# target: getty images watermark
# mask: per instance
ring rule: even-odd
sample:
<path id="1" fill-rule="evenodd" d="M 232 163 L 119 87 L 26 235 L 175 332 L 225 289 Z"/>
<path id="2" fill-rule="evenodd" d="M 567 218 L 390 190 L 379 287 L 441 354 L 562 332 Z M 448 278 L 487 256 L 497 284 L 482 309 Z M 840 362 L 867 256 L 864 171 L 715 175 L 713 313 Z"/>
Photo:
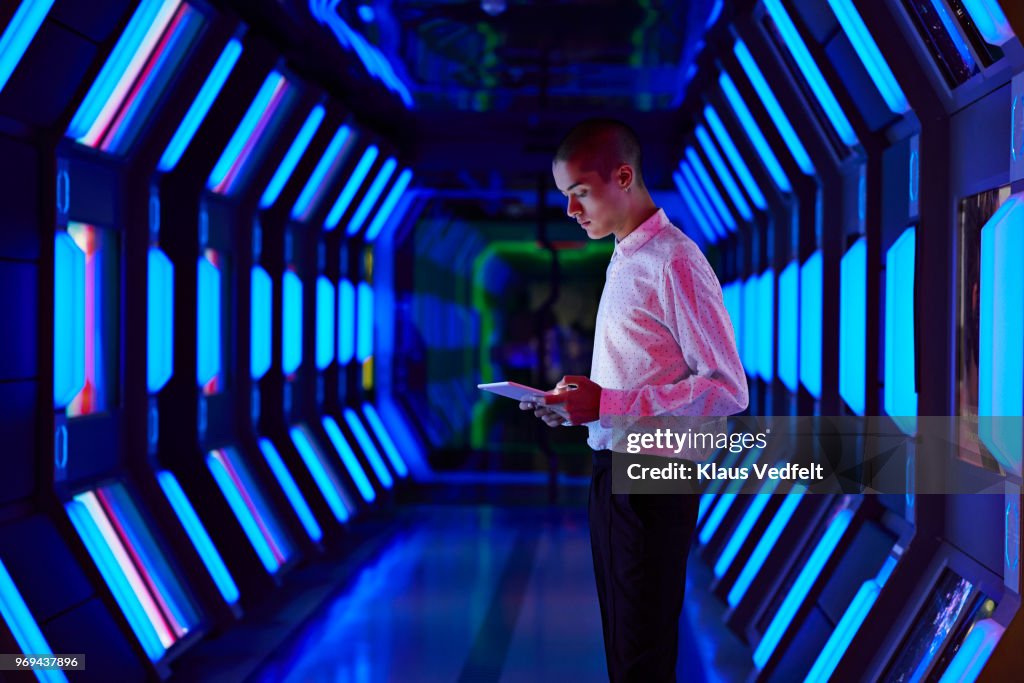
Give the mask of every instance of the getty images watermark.
<path id="1" fill-rule="evenodd" d="M 702 493 L 710 491 L 728 493 L 875 493 L 898 494 L 935 493 L 1003 493 L 1006 475 L 1019 476 L 1021 472 L 1020 438 L 1024 421 L 1021 417 L 985 418 L 981 422 L 952 417 L 917 417 L 911 418 L 867 417 L 780 416 L 715 418 L 701 417 L 605 417 L 604 425 L 613 428 L 613 493 Z M 966 461 L 980 466 L 978 477 L 957 476 Z"/>

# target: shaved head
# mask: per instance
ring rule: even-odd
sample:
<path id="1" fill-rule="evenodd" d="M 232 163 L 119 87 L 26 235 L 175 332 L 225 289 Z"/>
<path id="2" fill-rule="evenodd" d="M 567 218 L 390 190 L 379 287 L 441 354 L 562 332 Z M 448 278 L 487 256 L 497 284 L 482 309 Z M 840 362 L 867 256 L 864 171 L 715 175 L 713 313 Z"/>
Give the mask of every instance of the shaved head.
<path id="1" fill-rule="evenodd" d="M 560 143 L 554 158 L 554 162 L 574 160 L 580 163 L 584 168 L 595 171 L 605 180 L 609 180 L 614 172 L 624 164 L 631 166 L 634 172 L 635 180 L 640 187 L 644 186 L 641 170 L 641 148 L 636 134 L 630 127 L 618 120 L 601 118 L 597 118 L 584 121 L 575 126 Z"/>

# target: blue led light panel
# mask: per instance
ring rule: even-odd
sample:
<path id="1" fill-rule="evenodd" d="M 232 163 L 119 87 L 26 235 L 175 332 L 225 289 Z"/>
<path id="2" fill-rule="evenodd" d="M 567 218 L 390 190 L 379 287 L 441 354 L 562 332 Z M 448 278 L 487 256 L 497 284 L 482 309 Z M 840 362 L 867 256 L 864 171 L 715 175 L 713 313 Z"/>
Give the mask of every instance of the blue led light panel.
<path id="1" fill-rule="evenodd" d="M 367 282 L 360 282 L 357 289 L 358 301 L 357 309 L 358 317 L 356 354 L 357 361 L 361 363 L 367 360 L 373 354 L 374 316 L 374 301 L 373 290 Z"/>
<path id="2" fill-rule="evenodd" d="M 0 35 L 0 93 L 2 91 L 40 27 L 55 0 L 30 0 L 21 3 L 2 35 Z M 34 652 L 29 650 L 23 650 L 27 652 Z"/>
<path id="3" fill-rule="evenodd" d="M 315 210 L 335 175 L 343 164 L 357 136 L 347 124 L 338 128 L 302 190 L 291 212 L 292 219 L 298 221 L 305 222 Z"/>
<path id="4" fill-rule="evenodd" d="M 251 275 L 251 301 L 250 334 L 251 353 L 250 360 L 250 372 L 252 380 L 260 380 L 269 370 L 272 362 L 271 351 L 272 323 L 272 280 L 268 273 L 261 266 L 257 265 L 252 268 Z"/>
<path id="5" fill-rule="evenodd" d="M 691 195 L 696 198 L 702 213 L 713 230 L 716 237 L 711 241 L 714 242 L 729 235 L 726 229 L 721 223 L 717 214 L 712 207 L 709 200 L 697 180 L 696 176 L 687 162 L 682 160 L 679 167 L 682 174 L 682 177 L 690 191 Z"/>
<path id="6" fill-rule="evenodd" d="M 316 365 L 318 370 L 325 370 L 334 359 L 335 351 L 335 289 L 327 277 L 320 275 L 317 280 L 316 301 Z"/>
<path id="7" fill-rule="evenodd" d="M 340 280 L 339 287 L 338 303 L 339 307 L 338 320 L 338 362 L 342 365 L 346 365 L 352 361 L 355 355 L 356 315 L 355 288 L 349 280 Z"/>
<path id="8" fill-rule="evenodd" d="M 399 176 L 374 218 L 367 230 L 366 240 L 369 244 L 375 241 L 391 216 L 396 204 L 404 194 L 414 176 L 410 169 L 405 169 Z"/>
<path id="9" fill-rule="evenodd" d="M 758 279 L 758 331 L 757 352 L 758 358 L 757 365 L 759 374 L 764 381 L 770 382 L 774 379 L 773 356 L 773 344 L 775 337 L 774 323 L 775 295 L 774 287 L 775 282 L 773 269 L 766 269 Z"/>
<path id="10" fill-rule="evenodd" d="M 777 372 L 779 378 L 790 392 L 796 392 L 798 379 L 799 341 L 798 317 L 799 297 L 799 267 L 797 261 L 792 261 L 783 270 L 779 277 L 779 288 Z"/>
<path id="11" fill-rule="evenodd" d="M 267 463 L 301 522 L 309 538 L 315 542 L 319 542 L 322 538 L 322 531 L 306 501 L 288 469 L 273 443 L 268 438 L 259 438 L 259 444 L 260 450 Z"/>
<path id="12" fill-rule="evenodd" d="M 85 383 L 86 295 L 86 255 L 67 232 L 60 231 L 55 234 L 54 260 L 54 407 L 59 408 L 66 406 L 81 390 Z"/>
<path id="13" fill-rule="evenodd" d="M 174 169 L 191 142 L 200 125 L 205 118 L 242 53 L 242 45 L 238 40 L 233 39 L 228 42 L 189 109 L 182 120 L 158 163 L 158 170 L 166 172 Z"/>
<path id="14" fill-rule="evenodd" d="M 348 225 L 346 232 L 347 236 L 353 236 L 359 232 L 393 174 L 397 164 L 395 158 L 388 158 L 382 165 L 375 178 L 363 198 Z"/>
<path id="15" fill-rule="evenodd" d="M 817 399 L 821 399 L 821 366 L 823 286 L 822 253 L 818 249 L 805 261 L 800 270 L 800 318 L 799 322 L 800 336 L 800 355 L 799 359 L 800 381 L 810 394 Z"/>
<path id="16" fill-rule="evenodd" d="M 173 374 L 174 288 L 174 267 L 163 251 L 156 247 L 150 247 L 148 254 L 147 311 L 147 385 L 149 393 L 155 393 L 161 390 Z"/>
<path id="17" fill-rule="evenodd" d="M 975 25 L 985 40 L 993 45 L 1001 46 L 1015 37 L 1012 27 L 1000 5 L 999 0 L 963 0 L 964 6 L 974 21 Z"/>
<path id="18" fill-rule="evenodd" d="M 909 435 L 915 434 L 918 399 L 915 384 L 915 362 L 914 293 L 916 232 L 914 228 L 907 228 L 889 249 L 886 255 L 886 281 L 884 335 L 884 360 L 885 364 L 884 381 L 884 408 L 902 430 Z"/>
<path id="19" fill-rule="evenodd" d="M 309 145 L 325 116 L 326 112 L 322 105 L 317 105 L 312 109 L 302 127 L 296 136 L 267 186 L 260 200 L 260 208 L 265 209 L 273 205 L 277 200 Z"/>
<path id="20" fill-rule="evenodd" d="M 747 192 L 755 206 L 763 211 L 767 209 L 766 200 L 760 188 L 754 179 L 749 168 L 722 122 L 716 111 L 710 104 L 704 107 L 705 118 L 715 137 Z"/>
<path id="21" fill-rule="evenodd" d="M 206 386 L 219 375 L 222 363 L 221 321 L 221 271 L 210 259 L 207 254 L 198 258 L 197 273 L 197 380 L 200 386 Z"/>
<path id="22" fill-rule="evenodd" d="M 828 0 L 839 22 L 876 87 L 892 113 L 902 115 L 909 111 L 909 104 L 899 84 L 855 6 L 851 0 Z"/>
<path id="23" fill-rule="evenodd" d="M 282 352 L 282 367 L 286 375 L 293 375 L 301 365 L 303 353 L 302 345 L 303 333 L 303 308 L 302 303 L 303 285 L 301 280 L 294 270 L 288 269 L 284 274 L 283 279 Z"/>
<path id="24" fill-rule="evenodd" d="M 780 191 L 787 193 L 792 190 L 791 183 L 783 170 L 779 161 L 756 122 L 753 115 L 728 74 L 724 71 L 719 74 L 719 84 L 724 95 L 728 101 L 739 122 L 756 150 L 764 166 Z"/>
<path id="25" fill-rule="evenodd" d="M 745 370 L 749 376 L 754 377 L 758 376 L 760 358 L 757 347 L 757 342 L 760 337 L 759 328 L 760 317 L 758 308 L 759 296 L 759 276 L 751 276 L 743 282 L 743 332 L 742 341 L 743 345 L 740 350 Z"/>
<path id="26" fill-rule="evenodd" d="M 764 4 L 779 31 L 784 43 L 795 61 L 803 77 L 812 90 L 836 133 L 845 144 L 852 147 L 858 144 L 858 139 L 850 123 L 830 87 L 802 39 L 798 30 L 783 6 L 780 0 L 764 0 Z"/>
<path id="27" fill-rule="evenodd" d="M 723 224 L 730 232 L 734 232 L 738 227 L 732 214 L 726 206 L 724 200 L 693 147 L 687 147 L 685 152 L 686 158 L 705 191 Z"/>
<path id="28" fill-rule="evenodd" d="M 866 238 L 860 237 L 841 258 L 840 271 L 840 296 L 839 393 L 853 412 L 863 417 L 865 408 L 866 359 L 866 259 L 867 245 Z"/>
<path id="29" fill-rule="evenodd" d="M 767 112 L 779 131 L 795 161 L 803 173 L 810 175 L 815 175 L 815 169 L 807 151 L 760 69 L 743 41 L 739 40 L 734 44 L 734 53 L 751 83 L 757 92 Z"/>
<path id="30" fill-rule="evenodd" d="M 370 145 L 364 152 L 352 174 L 348 179 L 342 191 L 329 212 L 324 225 L 325 229 L 329 231 L 334 230 L 338 225 L 364 181 L 379 153 L 379 149 L 374 145 Z"/>
<path id="31" fill-rule="evenodd" d="M 41 655 L 51 655 L 52 651 L 49 645 L 2 561 L 0 559 L 0 615 L 20 649 L 20 652 Z M 60 670 L 39 670 L 34 671 L 37 677 L 43 683 L 67 682 L 67 676 Z"/>
<path id="32" fill-rule="evenodd" d="M 1024 193 L 1018 193 L 1009 198 L 982 228 L 981 249 L 979 347 L 979 395 L 978 399 L 979 433 L 981 440 L 1003 467 L 1017 475 L 1021 474 L 1022 432 L 1019 419 L 997 419 L 1001 416 L 1021 416 L 1024 412 L 1024 270 L 1020 263 L 1020 255 L 1024 253 Z"/>
<path id="33" fill-rule="evenodd" d="M 717 235 L 710 226 L 701 208 L 692 194 L 680 172 L 677 171 L 673 173 L 673 180 L 691 215 L 693 217 L 705 239 L 710 244 L 715 243 L 718 239 Z"/>
<path id="34" fill-rule="evenodd" d="M 698 125 L 695 132 L 699 143 L 711 163 L 714 170 L 725 187 L 733 205 L 745 220 L 753 221 L 753 214 L 751 208 L 714 144 L 703 125 Z"/>

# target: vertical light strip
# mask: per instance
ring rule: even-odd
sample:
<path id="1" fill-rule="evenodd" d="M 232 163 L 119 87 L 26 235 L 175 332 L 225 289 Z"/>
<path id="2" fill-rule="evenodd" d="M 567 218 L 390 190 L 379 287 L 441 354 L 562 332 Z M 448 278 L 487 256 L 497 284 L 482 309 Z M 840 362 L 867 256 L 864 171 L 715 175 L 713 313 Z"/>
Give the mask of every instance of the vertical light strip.
<path id="1" fill-rule="evenodd" d="M 728 158 L 732 166 L 755 206 L 762 210 L 767 210 L 767 202 L 760 188 L 753 177 L 750 170 L 715 110 L 710 104 L 704 107 L 704 116 L 716 139 Z"/>
<path id="2" fill-rule="evenodd" d="M 331 442 L 365 502 L 372 503 L 375 499 L 376 493 L 352 449 L 345 438 L 334 418 L 324 415 L 322 419 L 322 424 Z"/>
<path id="3" fill-rule="evenodd" d="M 67 405 L 81 390 L 85 384 L 86 304 L 86 255 L 67 232 L 59 231 L 55 235 L 54 252 L 54 406 L 59 409 Z"/>
<path id="4" fill-rule="evenodd" d="M 314 199 L 324 191 L 327 178 L 333 173 L 344 159 L 347 146 L 350 142 L 351 130 L 349 126 L 343 124 L 336 132 L 324 153 L 306 183 L 291 211 L 291 217 L 295 220 L 304 221 L 308 219 Z"/>
<path id="5" fill-rule="evenodd" d="M 743 345 L 741 352 L 745 369 L 749 377 L 757 377 L 759 373 L 760 354 L 757 345 L 760 338 L 759 291 L 759 277 L 753 274 L 743 282 L 743 310 L 744 314 L 743 331 Z"/>
<path id="6" fill-rule="evenodd" d="M 817 98 L 834 130 L 846 145 L 852 147 L 858 144 L 858 139 L 850 123 L 801 37 L 799 32 L 780 0 L 764 0 L 764 4 L 779 31 L 784 43 L 795 61 L 805 80 Z"/>
<path id="7" fill-rule="evenodd" d="M 723 93 L 729 102 L 741 125 L 757 151 L 766 169 L 781 192 L 788 193 L 792 191 L 791 183 L 783 170 L 779 161 L 756 122 L 753 116 L 729 75 L 723 71 L 719 76 L 719 83 Z"/>
<path id="8" fill-rule="evenodd" d="M 718 237 L 709 224 L 702 209 L 692 194 L 680 172 L 676 171 L 673 174 L 673 180 L 689 211 L 696 221 L 701 232 L 709 244 L 713 244 L 717 241 Z"/>
<path id="9" fill-rule="evenodd" d="M 373 353 L 374 325 L 374 301 L 373 290 L 367 282 L 360 282 L 357 289 L 358 299 L 357 309 L 358 319 L 356 353 L 356 360 L 361 363 L 365 362 Z"/>
<path id="10" fill-rule="evenodd" d="M 254 265 L 251 272 L 251 299 L 250 336 L 251 351 L 250 364 L 250 372 L 252 380 L 260 380 L 269 370 L 272 362 L 271 351 L 272 323 L 272 280 L 268 273 L 260 265 Z"/>
<path id="11" fill-rule="evenodd" d="M 14 70 L 20 62 L 53 5 L 55 0 L 26 0 L 21 3 L 0 39 L 0 92 L 2 92 Z"/>
<path id="12" fill-rule="evenodd" d="M 344 412 L 345 420 L 355 437 L 378 479 L 385 488 L 389 489 L 393 487 L 394 481 L 392 476 L 382 459 L 379 452 L 353 409 L 345 407 Z"/>
<path id="13" fill-rule="evenodd" d="M 909 435 L 916 434 L 917 396 L 915 384 L 915 363 L 914 295 L 916 230 L 912 227 L 905 230 L 889 249 L 886 255 L 886 265 L 884 357 L 885 361 L 884 384 L 884 408 L 902 430 Z"/>
<path id="14" fill-rule="evenodd" d="M 990 618 L 978 621 L 971 628 L 959 649 L 940 679 L 938 683 L 972 683 L 977 680 L 990 657 L 1005 631 L 1005 627 Z"/>
<path id="15" fill-rule="evenodd" d="M 348 225 L 346 233 L 350 237 L 356 235 L 362 227 L 394 172 L 398 162 L 393 158 L 388 158 L 382 165 L 375 178 L 363 198 Z"/>
<path id="16" fill-rule="evenodd" d="M 799 267 L 797 261 L 791 261 L 783 270 L 779 277 L 778 326 L 777 373 L 779 378 L 790 392 L 796 392 L 798 384 L 799 338 L 798 316 L 799 298 Z"/>
<path id="17" fill-rule="evenodd" d="M 292 427 L 289 432 L 292 441 L 322 494 L 335 519 L 340 523 L 348 522 L 350 515 L 349 506 L 343 497 L 341 484 L 334 477 L 321 459 L 318 452 L 314 450 L 305 430 L 299 427 Z"/>
<path id="18" fill-rule="evenodd" d="M 164 252 L 157 247 L 150 247 L 148 255 L 147 308 L 147 388 L 150 393 L 155 393 L 161 390 L 173 374 L 174 348 L 173 340 L 174 326 L 174 267 Z"/>
<path id="19" fill-rule="evenodd" d="M 339 306 L 338 323 L 338 362 L 342 365 L 347 365 L 354 359 L 355 352 L 356 316 L 355 288 L 349 280 L 344 279 L 339 282 L 339 291 L 338 302 Z"/>
<path id="20" fill-rule="evenodd" d="M 324 226 L 326 230 L 331 231 L 337 227 L 369 172 L 379 153 L 377 145 L 370 145 L 365 151 L 345 186 L 329 212 Z"/>
<path id="21" fill-rule="evenodd" d="M 192 140 L 198 128 L 205 118 L 242 53 L 242 45 L 238 40 L 233 39 L 228 42 L 189 109 L 185 115 L 159 161 L 158 168 L 162 173 L 174 169 Z"/>
<path id="22" fill-rule="evenodd" d="M 199 256 L 197 270 L 197 380 L 200 387 L 205 387 L 220 374 L 222 361 L 221 354 L 221 271 L 210 259 L 208 255 Z"/>
<path id="23" fill-rule="evenodd" d="M 979 437 L 1001 465 L 1016 475 L 1020 475 L 1022 451 L 1024 445 L 1020 419 L 1006 419 L 1024 414 L 1024 269 L 1020 264 L 1020 255 L 1024 253 L 1024 193 L 1018 193 L 1009 198 L 983 227 L 981 232 L 980 285 L 978 425 Z"/>
<path id="24" fill-rule="evenodd" d="M 773 364 L 774 359 L 773 344 L 776 338 L 774 310 L 775 310 L 774 271 L 770 267 L 762 273 L 758 280 L 758 339 L 757 343 L 758 367 L 759 374 L 764 381 L 770 382 L 774 379 Z"/>
<path id="25" fill-rule="evenodd" d="M 197 552 L 224 600 L 229 604 L 235 604 L 239 598 L 239 591 L 220 555 L 187 497 L 172 473 L 168 471 L 159 471 L 157 475 L 158 481 Z"/>
<path id="26" fill-rule="evenodd" d="M 305 499 L 274 445 L 268 438 L 259 438 L 259 447 L 266 461 L 311 540 L 318 542 L 322 539 L 323 533 Z"/>
<path id="27" fill-rule="evenodd" d="M 303 284 L 299 277 L 294 270 L 289 269 L 283 274 L 282 357 L 282 365 L 285 375 L 293 375 L 301 365 L 303 353 Z"/>
<path id="28" fill-rule="evenodd" d="M 371 428 L 381 442 L 389 461 L 399 478 L 405 478 L 409 473 L 408 468 L 398 449 L 371 402 L 363 402 L 362 407 L 364 415 Z"/>
<path id="29" fill-rule="evenodd" d="M 717 187 L 706 170 L 702 161 L 692 147 L 687 147 L 685 154 L 691 168 L 696 174 L 704 189 L 706 194 L 710 199 L 721 220 L 722 224 L 731 232 L 736 232 L 737 226 L 732 214 L 728 209 Z"/>
<path id="30" fill-rule="evenodd" d="M 865 411 L 866 371 L 866 278 L 867 272 L 866 255 L 867 249 L 866 238 L 860 237 L 842 257 L 840 267 L 840 284 L 839 393 L 852 411 L 862 417 Z"/>
<path id="31" fill-rule="evenodd" d="M 395 182 L 367 230 L 365 241 L 371 243 L 376 240 L 392 213 L 397 202 L 405 192 L 414 175 L 410 169 L 404 169 Z"/>
<path id="32" fill-rule="evenodd" d="M 876 87 L 892 113 L 902 115 L 909 111 L 909 104 L 896 78 L 859 13 L 851 0 L 828 0 L 839 22 Z"/>
<path id="33" fill-rule="evenodd" d="M 710 161 L 715 172 L 723 184 L 733 204 L 742 217 L 748 221 L 753 221 L 753 214 L 750 207 L 725 163 L 703 125 L 698 125 L 695 132 L 699 143 L 706 156 Z"/>
<path id="34" fill-rule="evenodd" d="M 772 121 L 774 122 L 801 171 L 807 175 L 815 175 L 815 169 L 807 151 L 768 83 L 759 67 L 743 41 L 737 40 L 734 46 L 733 51 L 758 95 Z"/>
<path id="35" fill-rule="evenodd" d="M 801 382 L 811 395 L 817 399 L 821 398 L 821 364 L 823 287 L 822 252 L 818 249 L 805 261 L 800 270 L 800 342 L 799 373 Z"/>
<path id="36" fill-rule="evenodd" d="M 334 288 L 330 281 L 327 277 L 322 275 L 317 278 L 316 301 L 316 365 L 318 370 L 325 370 L 335 358 L 335 334 L 336 326 L 335 315 L 336 309 Z"/>
<path id="37" fill-rule="evenodd" d="M 849 527 L 853 519 L 853 511 L 849 509 L 842 509 L 833 518 L 792 585 L 754 652 L 754 663 L 759 670 L 763 670 L 785 634 L 813 586 L 819 579 L 822 571 Z"/>
<path id="38" fill-rule="evenodd" d="M 2 561 L 0 559 L 0 615 L 11 632 L 22 653 L 41 655 L 54 654 Z M 35 674 L 42 683 L 59 683 L 68 681 L 66 676 L 61 670 L 35 670 Z"/>
<path id="39" fill-rule="evenodd" d="M 326 111 L 322 105 L 316 105 L 311 111 L 299 132 L 279 165 L 261 197 L 259 206 L 262 210 L 268 208 L 276 202 L 285 185 L 290 178 L 326 115 Z"/>

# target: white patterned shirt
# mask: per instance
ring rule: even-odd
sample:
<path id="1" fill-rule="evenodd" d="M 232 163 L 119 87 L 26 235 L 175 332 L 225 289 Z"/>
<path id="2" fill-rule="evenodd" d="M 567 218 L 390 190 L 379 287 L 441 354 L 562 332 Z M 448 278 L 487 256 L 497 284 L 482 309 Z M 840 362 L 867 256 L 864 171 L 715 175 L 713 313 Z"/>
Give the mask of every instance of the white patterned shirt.
<path id="1" fill-rule="evenodd" d="M 590 448 L 601 450 L 611 448 L 612 433 L 609 415 L 641 416 L 728 416 L 745 410 L 748 404 L 748 391 L 745 373 L 737 352 L 733 329 L 716 275 L 697 245 L 670 222 L 661 208 L 614 246 L 598 310 L 590 379 L 601 386 L 600 420 L 588 423 Z"/>

